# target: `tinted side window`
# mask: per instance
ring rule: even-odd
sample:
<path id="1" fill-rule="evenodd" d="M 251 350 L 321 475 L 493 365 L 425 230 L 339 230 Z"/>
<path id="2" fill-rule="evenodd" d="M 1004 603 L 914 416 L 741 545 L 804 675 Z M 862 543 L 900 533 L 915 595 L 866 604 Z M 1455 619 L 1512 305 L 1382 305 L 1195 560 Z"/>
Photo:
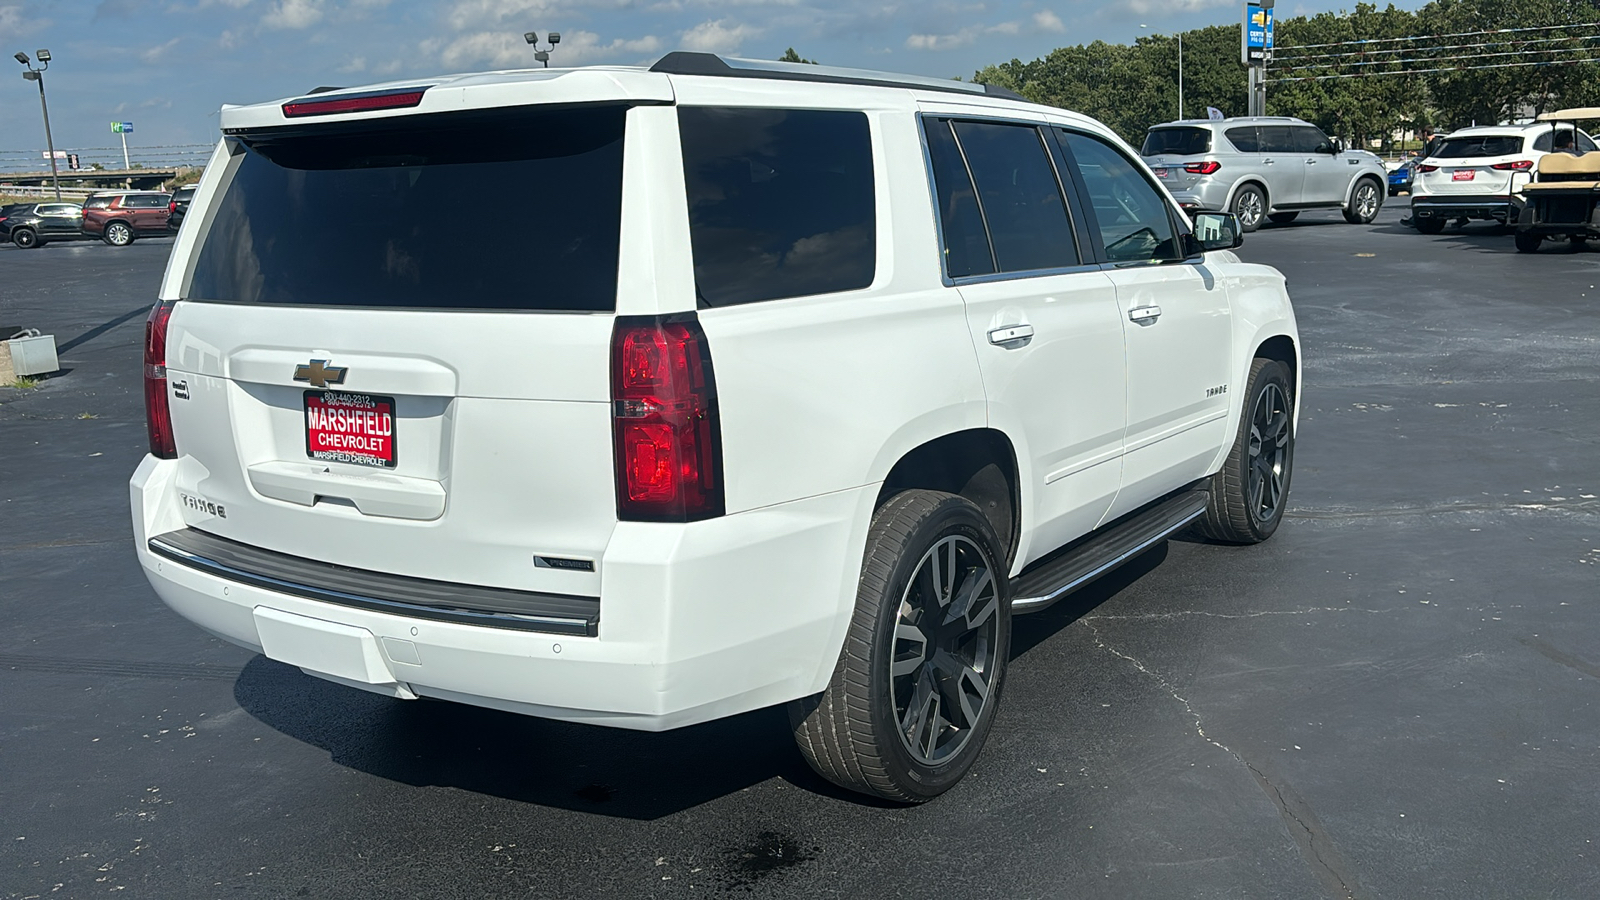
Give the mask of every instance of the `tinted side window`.
<path id="1" fill-rule="evenodd" d="M 1073 155 L 1092 201 L 1097 225 L 1102 236 L 1107 258 L 1114 262 L 1178 259 L 1180 253 L 1168 207 L 1158 192 L 1132 162 L 1111 146 L 1096 138 L 1074 132 L 1060 131 L 1061 137 Z"/>
<path id="2" fill-rule="evenodd" d="M 862 289 L 874 280 L 876 252 L 874 176 L 868 118 L 861 112 L 745 108 L 680 107 L 679 113 L 696 283 L 701 305 L 712 307 Z"/>
<path id="3" fill-rule="evenodd" d="M 1315 127 L 1305 126 L 1293 126 L 1292 130 L 1294 139 L 1294 151 L 1302 153 L 1326 152 L 1327 148 L 1331 148 L 1331 142 L 1321 130 Z"/>
<path id="4" fill-rule="evenodd" d="M 85 201 L 84 206 L 85 209 L 101 209 L 108 208 L 114 198 L 103 197 L 91 198 Z"/>
<path id="5" fill-rule="evenodd" d="M 1579 150 L 1583 152 L 1591 152 L 1596 150 L 1597 146 L 1593 140 L 1585 133 L 1579 131 L 1577 135 L 1577 145 Z"/>
<path id="6" fill-rule="evenodd" d="M 973 177 L 999 272 L 1016 272 L 1072 266 L 1080 263 L 1066 206 L 1039 130 L 1034 126 L 979 122 L 955 122 L 954 127 Z"/>
<path id="7" fill-rule="evenodd" d="M 1261 148 L 1256 126 L 1241 126 L 1229 129 L 1224 133 L 1230 143 L 1240 152 L 1247 153 L 1259 152 Z"/>
<path id="8" fill-rule="evenodd" d="M 1290 126 L 1274 126 L 1260 126 L 1258 129 L 1260 145 L 1259 150 L 1266 153 L 1285 153 L 1296 152 L 1293 134 Z"/>
<path id="9" fill-rule="evenodd" d="M 123 208 L 144 209 L 150 209 L 167 206 L 167 200 L 164 196 L 152 195 L 133 195 L 126 198 L 123 204 Z"/>
<path id="10" fill-rule="evenodd" d="M 933 173 L 943 239 L 945 271 L 950 278 L 989 274 L 995 271 L 993 255 L 970 175 L 947 120 L 925 120 L 925 130 Z"/>

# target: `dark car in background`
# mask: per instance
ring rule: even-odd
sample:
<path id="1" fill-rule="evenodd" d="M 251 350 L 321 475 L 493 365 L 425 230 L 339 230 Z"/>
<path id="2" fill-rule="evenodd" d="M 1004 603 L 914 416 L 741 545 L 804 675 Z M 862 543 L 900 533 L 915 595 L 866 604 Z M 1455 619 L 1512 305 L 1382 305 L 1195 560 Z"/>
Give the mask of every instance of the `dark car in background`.
<path id="1" fill-rule="evenodd" d="M 165 191 L 120 191 L 95 194 L 85 201 L 81 231 L 87 236 L 101 238 L 113 246 L 125 246 L 132 243 L 137 237 L 167 235 L 170 197 Z"/>
<path id="2" fill-rule="evenodd" d="M 0 237 L 23 249 L 42 247 L 52 241 L 84 239 L 81 229 L 83 209 L 75 203 L 55 201 L 50 202 L 13 204 L 0 209 Z"/>
<path id="3" fill-rule="evenodd" d="M 193 198 L 198 185 L 194 183 L 175 188 L 168 203 L 169 215 L 167 225 L 169 230 L 175 232 L 179 229 L 182 220 Z"/>

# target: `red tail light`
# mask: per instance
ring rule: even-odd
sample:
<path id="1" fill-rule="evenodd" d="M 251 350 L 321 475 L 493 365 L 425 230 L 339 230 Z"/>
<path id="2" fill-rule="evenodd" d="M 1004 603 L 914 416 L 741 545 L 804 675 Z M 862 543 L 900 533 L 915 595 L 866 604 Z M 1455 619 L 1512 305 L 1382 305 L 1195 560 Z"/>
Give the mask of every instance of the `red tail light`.
<path id="1" fill-rule="evenodd" d="M 1212 174 L 1218 171 L 1221 167 L 1219 162 L 1215 161 L 1207 161 L 1196 163 L 1189 163 L 1185 164 L 1184 169 L 1187 173 L 1193 174 L 1206 175 Z"/>
<path id="2" fill-rule="evenodd" d="M 1533 168 L 1533 161 L 1525 159 L 1494 164 L 1490 167 L 1496 170 L 1511 171 L 1526 171 Z"/>
<path id="3" fill-rule="evenodd" d="M 689 315 L 654 317 L 618 317 L 612 341 L 612 391 L 618 518 L 629 521 L 694 521 L 724 514 L 719 425 L 714 381 L 708 344 L 695 316 Z"/>
<path id="4" fill-rule="evenodd" d="M 1426 173 L 1436 171 L 1440 168 L 1435 165 L 1418 165 L 1416 170 L 1421 173 Z"/>
<path id="5" fill-rule="evenodd" d="M 287 118 L 378 110 L 416 107 L 421 103 L 426 87 L 344 96 L 321 100 L 306 98 L 294 100 L 283 104 L 282 109 L 283 115 Z"/>
<path id="6" fill-rule="evenodd" d="M 174 200 L 175 201 L 169 201 L 169 214 L 175 212 L 177 208 L 178 203 Z"/>
<path id="7" fill-rule="evenodd" d="M 146 323 L 144 357 L 144 385 L 150 453 L 158 458 L 171 459 L 177 457 L 171 420 L 165 359 L 168 323 L 173 307 L 172 301 L 160 301 L 152 308 Z"/>

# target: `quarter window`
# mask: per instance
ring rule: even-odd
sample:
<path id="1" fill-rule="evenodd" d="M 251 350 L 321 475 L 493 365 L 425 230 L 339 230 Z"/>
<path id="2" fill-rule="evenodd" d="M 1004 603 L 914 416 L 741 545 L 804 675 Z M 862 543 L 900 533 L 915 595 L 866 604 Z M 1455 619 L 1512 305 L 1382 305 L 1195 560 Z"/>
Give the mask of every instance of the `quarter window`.
<path id="1" fill-rule="evenodd" d="M 1224 134 L 1238 152 L 1248 153 L 1256 153 L 1261 149 L 1256 126 L 1241 126 L 1228 129 Z"/>
<path id="2" fill-rule="evenodd" d="M 1080 263 L 1064 199 L 1040 132 L 1035 126 L 980 122 L 956 122 L 953 126 L 971 173 L 999 272 L 1018 272 L 1067 267 Z"/>
<path id="3" fill-rule="evenodd" d="M 700 306 L 713 307 L 861 289 L 871 286 L 875 273 L 876 243 L 874 178 L 869 123 L 861 112 L 749 108 L 681 107 L 678 111 L 686 180 L 695 278 Z"/>
<path id="4" fill-rule="evenodd" d="M 1059 134 L 1075 159 L 1093 205 L 1096 222 L 1102 238 L 1107 259 L 1113 262 L 1131 262 L 1176 259 L 1180 256 L 1170 212 L 1160 194 L 1125 156 L 1099 139 L 1063 129 Z"/>

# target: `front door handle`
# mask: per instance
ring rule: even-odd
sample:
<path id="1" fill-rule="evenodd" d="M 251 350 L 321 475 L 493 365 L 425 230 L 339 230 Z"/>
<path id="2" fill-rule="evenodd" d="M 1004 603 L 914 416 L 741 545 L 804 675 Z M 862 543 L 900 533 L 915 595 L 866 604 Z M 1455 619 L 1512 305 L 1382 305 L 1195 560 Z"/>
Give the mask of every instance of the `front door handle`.
<path id="1" fill-rule="evenodd" d="M 1275 160 L 1271 158 L 1264 159 L 1264 165 L 1271 165 L 1275 164 Z"/>
<path id="2" fill-rule="evenodd" d="M 1033 326 L 1025 324 L 1016 324 L 993 329 L 987 332 L 987 339 L 992 344 L 1001 345 L 1033 337 L 1035 331 Z"/>
<path id="3" fill-rule="evenodd" d="M 1162 312 L 1161 307 L 1152 305 L 1133 308 L 1129 312 L 1129 317 L 1131 321 L 1142 324 L 1147 324 L 1152 323 L 1159 318 Z"/>
<path id="4" fill-rule="evenodd" d="M 1313 159 L 1309 159 L 1305 161 L 1307 165 L 1316 165 L 1317 161 Z"/>

